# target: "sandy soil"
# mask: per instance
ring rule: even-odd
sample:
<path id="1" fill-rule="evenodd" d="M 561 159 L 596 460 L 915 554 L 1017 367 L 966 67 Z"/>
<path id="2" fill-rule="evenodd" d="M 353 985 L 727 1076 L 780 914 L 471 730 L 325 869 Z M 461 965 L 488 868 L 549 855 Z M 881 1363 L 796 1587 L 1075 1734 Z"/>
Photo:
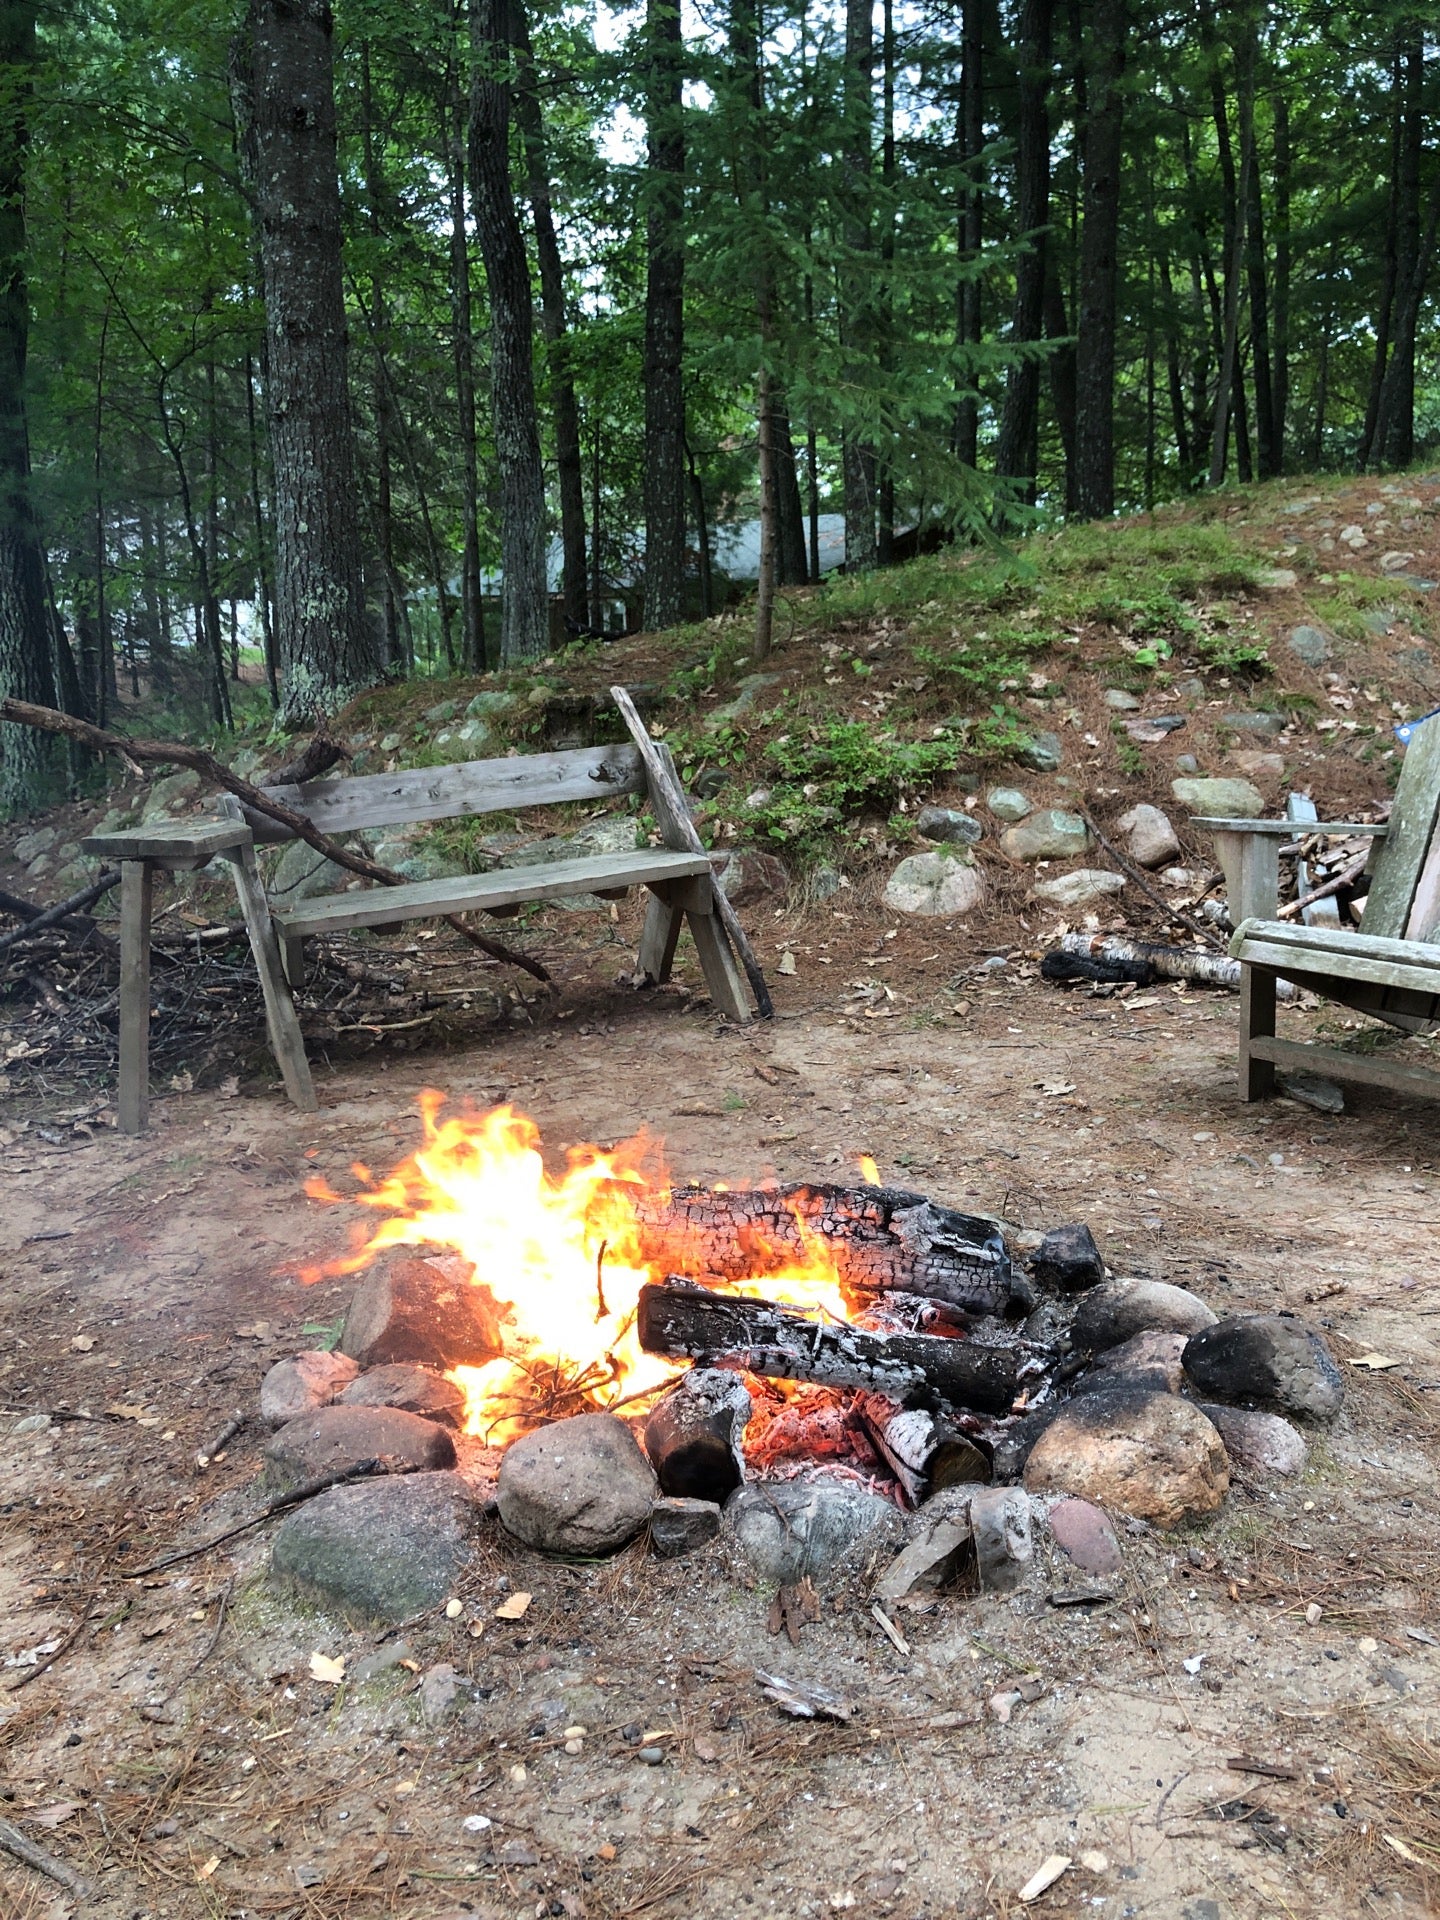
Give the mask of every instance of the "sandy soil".
<path id="1" fill-rule="evenodd" d="M 90 1902 L 0 1863 L 0 1910 L 7 1916 L 450 1915 L 734 1916 L 1015 1914 L 1018 1889 L 1052 1852 L 1075 1862 L 1035 1910 L 1181 1920 L 1429 1911 L 1440 1840 L 1440 1751 L 1425 1742 L 1436 1708 L 1434 1316 L 1440 1314 L 1435 1111 L 1358 1091 L 1338 1118 L 1283 1101 L 1247 1110 L 1235 1099 L 1233 999 L 1162 989 L 1121 1001 L 1049 989 L 1021 958 L 983 975 L 977 948 L 941 927 L 895 923 L 859 900 L 775 922 L 764 943 L 794 952 L 773 1025 L 728 1031 L 686 992 L 636 995 L 605 987 L 626 959 L 630 910 L 557 933 L 573 955 L 561 1017 L 495 1030 L 464 1051 L 382 1052 L 322 1077 L 322 1112 L 300 1118 L 272 1092 L 164 1098 L 148 1138 L 82 1137 L 38 1112 L 4 1136 L 0 1601 L 7 1661 L 81 1629 L 48 1671 L 0 1700 L 0 1815 L 98 1883 Z M 232 1408 L 252 1406 L 263 1369 L 344 1308 L 343 1283 L 301 1288 L 296 1266 L 346 1244 L 347 1214 L 304 1199 L 305 1178 L 398 1161 L 419 1137 L 413 1098 L 426 1085 L 481 1105 L 509 1098 L 537 1118 L 549 1149 L 655 1128 L 677 1177 L 834 1176 L 869 1151 L 886 1175 L 1031 1227 L 1088 1219 L 1115 1267 L 1197 1286 L 1219 1308 L 1288 1306 L 1317 1315 L 1343 1357 L 1380 1349 L 1403 1365 L 1373 1376 L 1348 1365 L 1348 1410 L 1314 1445 L 1303 1482 L 1236 1486 L 1217 1522 L 1173 1535 L 1133 1530 L 1121 1599 L 1091 1610 L 960 1593 L 902 1621 L 908 1657 L 882 1637 L 860 1592 L 837 1591 L 795 1649 L 765 1632 L 767 1601 L 718 1550 L 678 1563 L 547 1564 L 487 1533 L 454 1621 L 424 1618 L 404 1630 L 412 1664 L 337 1690 L 308 1677 L 312 1651 L 360 1659 L 386 1637 L 294 1603 L 267 1586 L 263 1531 L 143 1583 L 122 1571 L 239 1513 L 259 1463 L 253 1437 L 202 1474 L 193 1458 Z M 759 1695 L 755 1665 L 827 1680 L 858 1704 L 850 1727 L 790 1723 Z M 450 1661 L 464 1684 L 449 1717 L 427 1728 L 416 1697 L 420 1673 Z M 535 1595 L 522 1622 L 491 1619 L 508 1582 Z M 1026 1698 L 1002 1725 L 986 1702 L 1023 1681 Z M 634 1757 L 637 1728 L 666 1749 L 655 1770 Z M 564 1726 L 591 1729 L 579 1757 L 563 1753 Z M 1258 1758 L 1288 1777 L 1234 1771 L 1236 1756 Z M 45 1431 L 15 1431 L 35 1411 L 59 1415 Z"/>

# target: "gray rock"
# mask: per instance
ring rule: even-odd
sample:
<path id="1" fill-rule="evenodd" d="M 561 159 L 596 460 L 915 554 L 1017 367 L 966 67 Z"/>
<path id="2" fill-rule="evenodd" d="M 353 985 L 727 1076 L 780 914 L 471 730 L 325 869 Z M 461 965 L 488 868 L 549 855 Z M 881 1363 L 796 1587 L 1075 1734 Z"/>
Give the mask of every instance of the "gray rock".
<path id="1" fill-rule="evenodd" d="M 61 899 L 67 898 L 85 887 L 98 876 L 102 864 L 99 859 L 86 856 L 68 861 L 54 875 L 54 893 Z"/>
<path id="2" fill-rule="evenodd" d="M 1019 1479 L 1030 1453 L 1040 1437 L 1058 1415 L 1060 1408 L 1056 1403 L 1019 1417 L 1007 1419 L 988 1432 L 987 1437 L 992 1449 L 992 1471 L 994 1484 L 1009 1484 Z"/>
<path id="3" fill-rule="evenodd" d="M 1172 792 L 1175 798 L 1195 816 L 1261 819 L 1266 805 L 1259 791 L 1249 781 L 1232 778 L 1179 778 L 1172 781 Z"/>
<path id="4" fill-rule="evenodd" d="M 1120 1390 L 1179 1393 L 1184 1382 L 1182 1355 L 1188 1336 L 1184 1333 L 1150 1330 L 1133 1335 L 1119 1344 L 1104 1351 L 1077 1384 L 1077 1391 L 1085 1393 Z"/>
<path id="5" fill-rule="evenodd" d="M 452 1254 L 433 1252 L 423 1255 L 402 1246 L 383 1254 L 370 1266 L 352 1300 L 338 1348 L 365 1368 L 396 1362 L 410 1362 L 442 1371 L 457 1364 L 480 1365 L 502 1351 L 497 1305 L 487 1288 L 473 1283 L 471 1264 Z"/>
<path id="6" fill-rule="evenodd" d="M 1276 1076 L 1281 1090 L 1291 1098 L 1320 1111 L 1335 1114 L 1345 1111 L 1345 1098 L 1343 1089 L 1338 1083 L 1316 1075 L 1301 1073 L 1281 1073 Z"/>
<path id="7" fill-rule="evenodd" d="M 414 1649 L 409 1641 L 402 1638 L 387 1642 L 347 1667 L 347 1678 L 357 1684 L 364 1684 L 414 1658 Z M 413 1478 L 409 1484 L 415 1485 Z"/>
<path id="8" fill-rule="evenodd" d="M 1119 1278 L 1084 1294 L 1073 1324 L 1072 1343 L 1077 1350 L 1099 1352 L 1117 1346 L 1139 1333 L 1153 1330 L 1190 1335 L 1216 1324 L 1216 1316 L 1198 1296 L 1184 1289 L 1161 1282 Z"/>
<path id="9" fill-rule="evenodd" d="M 278 1362 L 269 1369 L 262 1382 L 259 1401 L 261 1420 L 273 1429 L 331 1403 L 359 1372 L 358 1364 L 348 1356 L 335 1352 L 308 1351 Z"/>
<path id="10" fill-rule="evenodd" d="M 614 1552 L 631 1540 L 649 1520 L 658 1488 L 654 1473 L 626 1423 L 614 1415 L 588 1413 L 531 1432 L 512 1444 L 502 1458 L 497 1487 L 499 1515 L 508 1533 L 541 1552 L 587 1557 Z"/>
<path id="11" fill-rule="evenodd" d="M 1254 1474 L 1296 1477 L 1303 1471 L 1308 1455 L 1306 1441 L 1294 1426 L 1279 1415 L 1207 1402 L 1199 1409 L 1215 1424 L 1232 1463 Z"/>
<path id="12" fill-rule="evenodd" d="M 384 1461 L 392 1473 L 452 1468 L 456 1458 L 453 1440 L 442 1427 L 400 1410 L 330 1405 L 288 1422 L 273 1435 L 263 1448 L 270 1480 L 283 1490 L 325 1476 L 338 1477 L 370 1460 Z"/>
<path id="13" fill-rule="evenodd" d="M 1101 1283 L 1105 1274 L 1104 1262 L 1090 1229 L 1085 1223 L 1072 1223 L 1052 1229 L 1043 1235 L 1033 1255 L 1032 1268 L 1036 1279 L 1044 1286 L 1067 1292 L 1074 1292 Z"/>
<path id="14" fill-rule="evenodd" d="M 1227 754 L 1227 759 L 1240 773 L 1251 779 L 1281 779 L 1285 769 L 1285 761 L 1282 754 L 1256 750 L 1234 750 Z"/>
<path id="15" fill-rule="evenodd" d="M 434 1726 L 444 1719 L 453 1705 L 459 1693 L 459 1682 L 454 1666 L 448 1663 L 437 1663 L 423 1675 L 419 1690 L 422 1715 L 426 1725 Z"/>
<path id="16" fill-rule="evenodd" d="M 756 673 L 743 677 L 737 684 L 737 691 L 730 701 L 715 709 L 706 718 L 704 724 L 706 730 L 711 731 L 750 712 L 764 692 L 783 683 L 785 676 L 779 673 Z"/>
<path id="17" fill-rule="evenodd" d="M 184 806 L 200 787 L 200 774 L 192 768 L 184 768 L 151 783 L 141 815 L 141 823 L 147 825 L 165 820 Z"/>
<path id="18" fill-rule="evenodd" d="M 970 1518 L 977 1570 L 981 1588 L 997 1591 L 1014 1590 L 1025 1578 L 1033 1557 L 1032 1509 L 1023 1489 L 997 1486 L 977 1489 L 970 1495 Z"/>
<path id="19" fill-rule="evenodd" d="M 1388 636 L 1395 628 L 1398 617 L 1392 609 L 1371 609 L 1361 615 L 1361 623 L 1367 632 L 1378 637 Z"/>
<path id="20" fill-rule="evenodd" d="M 1187 724 L 1186 716 L 1175 713 L 1131 718 L 1125 722 L 1126 731 L 1133 740 L 1142 743 L 1154 744 L 1185 728 Z"/>
<path id="21" fill-rule="evenodd" d="M 839 869 L 830 864 L 823 864 L 813 869 L 810 875 L 807 890 L 811 900 L 818 904 L 829 900 L 842 890 L 844 879 Z"/>
<path id="22" fill-rule="evenodd" d="M 921 837 L 934 843 L 969 845 L 978 844 L 984 837 L 984 826 L 970 814 L 962 810 L 928 805 L 916 816 L 916 830 Z"/>
<path id="23" fill-rule="evenodd" d="M 1320 629 L 1312 625 L 1302 624 L 1291 630 L 1286 643 L 1290 651 L 1304 664 L 1315 670 L 1328 662 L 1332 652 L 1332 645 L 1328 636 Z"/>
<path id="24" fill-rule="evenodd" d="M 390 1407 L 453 1426 L 459 1425 L 465 1397 L 461 1389 L 438 1372 L 408 1362 L 377 1366 L 351 1380 L 336 1397 L 343 1406 Z M 342 1359 L 346 1356 L 325 1356 Z"/>
<path id="25" fill-rule="evenodd" d="M 275 1535 L 271 1560 L 272 1574 L 348 1611 L 399 1622 L 444 1603 L 457 1586 L 467 1563 L 479 1510 L 464 1480 L 457 1473 L 430 1472 L 358 1482 L 326 1491 L 284 1519 Z"/>
<path id="26" fill-rule="evenodd" d="M 1200 772 L 1200 765 L 1196 755 L 1186 752 L 1177 755 L 1173 763 L 1174 770 L 1177 775 L 1198 776 Z"/>
<path id="27" fill-rule="evenodd" d="M 55 846 L 59 838 L 58 831 L 52 827 L 42 827 L 22 834 L 14 843 L 12 851 L 14 859 L 21 864 L 27 865 Z M 109 830 L 102 822 L 102 831 Z"/>
<path id="28" fill-rule="evenodd" d="M 1084 854 L 1089 848 L 1089 833 L 1084 821 L 1079 815 L 1059 809 L 1045 809 L 1008 828 L 1001 836 L 1001 846 L 1012 859 L 1027 861 L 1069 858 Z"/>
<path id="29" fill-rule="evenodd" d="M 1226 1402 L 1256 1399 L 1282 1409 L 1321 1419 L 1337 1413 L 1345 1397 L 1342 1376 L 1320 1332 L 1302 1320 L 1276 1315 L 1232 1316 L 1194 1335 L 1184 1349 L 1184 1369 L 1190 1380 L 1205 1397 Z"/>
<path id="30" fill-rule="evenodd" d="M 267 883 L 268 893 L 291 905 L 307 899 L 331 895 L 343 890 L 356 876 L 333 862 L 303 841 L 297 840 L 288 844 L 280 854 Z M 343 844 L 348 836 L 338 836 Z"/>
<path id="31" fill-rule="evenodd" d="M 1298 575 L 1294 569 L 1282 567 L 1258 568 L 1255 578 L 1261 588 L 1275 590 L 1293 589 L 1297 584 Z"/>
<path id="32" fill-rule="evenodd" d="M 906 1544 L 882 1574 L 875 1587 L 875 1597 L 883 1603 L 901 1601 L 918 1594 L 934 1592 L 954 1578 L 973 1553 L 971 1522 L 972 1488 L 956 1487 L 936 1494 L 905 1521 Z"/>
<path id="33" fill-rule="evenodd" d="M 989 894 L 983 871 L 974 864 L 968 848 L 948 846 L 907 857 L 897 865 L 888 880 L 882 900 L 891 911 L 925 917 L 964 916 L 982 909 Z"/>
<path id="34" fill-rule="evenodd" d="M 1233 712 L 1223 715 L 1220 724 L 1231 731 L 1274 736 L 1284 732 L 1288 722 L 1285 714 L 1270 712 Z"/>
<path id="35" fill-rule="evenodd" d="M 756 1575 L 774 1585 L 792 1584 L 805 1576 L 820 1577 L 859 1559 L 864 1553 L 896 1549 L 903 1533 L 902 1517 L 891 1503 L 847 1482 L 815 1478 L 753 1482 L 737 1490 L 725 1505 L 725 1525 Z"/>
<path id="36" fill-rule="evenodd" d="M 752 906 L 766 901 L 783 900 L 790 890 L 791 876 L 784 862 L 772 853 L 746 848 L 712 858 L 720 888 L 736 908 Z"/>
<path id="37" fill-rule="evenodd" d="M 1038 882 L 1030 890 L 1034 897 L 1067 911 L 1120 893 L 1126 884 L 1123 876 L 1111 870 L 1081 868 Z"/>
<path id="38" fill-rule="evenodd" d="M 990 812 L 997 818 L 1008 823 L 1016 823 L 1025 819 L 1034 811 L 1033 802 L 1018 788 L 996 787 L 990 789 L 986 797 L 986 804 Z"/>
<path id="39" fill-rule="evenodd" d="M 662 1496 L 655 1501 L 650 1515 L 650 1547 L 656 1557 L 668 1559 L 687 1555 L 705 1546 L 719 1534 L 722 1521 L 722 1507 L 717 1503 L 695 1498 Z"/>
<path id="40" fill-rule="evenodd" d="M 1140 700 L 1132 693 L 1120 688 L 1106 688 L 1102 696 L 1105 705 L 1113 711 L 1121 712 L 1138 711 L 1141 705 Z"/>
<path id="41" fill-rule="evenodd" d="M 445 699 L 433 705 L 425 711 L 425 719 L 433 727 L 442 726 L 454 718 L 459 709 L 459 702 L 455 699 Z"/>
<path id="42" fill-rule="evenodd" d="M 1048 730 L 1036 734 L 1017 752 L 1016 757 L 1020 764 L 1040 773 L 1054 773 L 1060 769 L 1064 756 L 1062 743 L 1058 735 Z"/>
<path id="43" fill-rule="evenodd" d="M 1084 1397 L 1064 1408 L 1039 1439 L 1025 1464 L 1025 1486 L 1034 1493 L 1059 1492 L 1081 1497 L 1109 1510 L 1171 1527 L 1187 1518 L 1212 1512 L 1221 1504 L 1229 1483 L 1228 1457 L 1215 1427 L 1196 1406 L 1174 1394 L 1117 1392 Z"/>
<path id="44" fill-rule="evenodd" d="M 1172 823 L 1163 811 L 1149 804 L 1141 804 L 1128 810 L 1117 822 L 1118 829 L 1127 836 L 1127 850 L 1136 863 L 1149 869 L 1162 867 L 1181 854 L 1181 844 Z"/>

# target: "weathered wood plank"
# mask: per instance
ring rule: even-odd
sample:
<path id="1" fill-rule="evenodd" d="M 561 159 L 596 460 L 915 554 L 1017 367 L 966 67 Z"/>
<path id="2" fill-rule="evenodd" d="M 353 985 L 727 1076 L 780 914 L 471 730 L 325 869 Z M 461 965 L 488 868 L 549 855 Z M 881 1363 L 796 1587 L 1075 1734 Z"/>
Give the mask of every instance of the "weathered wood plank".
<path id="1" fill-rule="evenodd" d="M 350 928 L 387 926 L 414 919 L 523 903 L 594 891 L 602 887 L 630 886 L 710 873 L 708 857 L 655 849 L 626 854 L 606 854 L 536 866 L 497 869 L 485 874 L 411 883 L 395 887 L 343 894 L 274 909 L 275 922 L 285 935 L 332 932 Z"/>
<path id="2" fill-rule="evenodd" d="M 134 1135 L 144 1132 L 148 1121 L 149 1088 L 148 1069 L 150 961 L 150 929 L 152 905 L 153 869 L 144 860 L 124 860 L 121 866 L 121 972 L 119 996 L 119 1062 L 118 1125 L 121 1132 Z"/>
<path id="3" fill-rule="evenodd" d="M 1308 796 L 1293 791 L 1287 796 L 1286 816 L 1307 833 L 1315 830 L 1318 814 L 1315 804 Z M 1338 929 L 1341 925 L 1338 902 L 1333 895 L 1313 902 L 1301 915 L 1304 924 Z M 1297 861 L 1296 878 L 1297 896 L 1302 899 L 1309 895 L 1315 885 L 1309 864 L 1302 859 Z"/>
<path id="4" fill-rule="evenodd" d="M 1350 980 L 1423 993 L 1440 993 L 1440 949 L 1429 949 L 1434 957 L 1429 963 L 1407 964 L 1401 960 L 1361 954 L 1329 953 L 1319 949 L 1300 948 L 1253 936 L 1232 951 L 1243 965 L 1268 967 L 1290 978 L 1304 979 L 1307 983 Z M 1313 991 L 1324 992 L 1323 984 L 1311 986 Z"/>
<path id="5" fill-rule="evenodd" d="M 252 834 L 243 821 L 221 820 L 186 820 L 90 835 L 80 842 L 84 853 L 119 862 L 145 860 L 156 866 L 174 870 L 203 865 L 220 852 L 249 842 Z"/>
<path id="6" fill-rule="evenodd" d="M 1250 938 L 1263 939 L 1269 943 L 1319 954 L 1364 955 L 1378 959 L 1395 959 L 1410 965 L 1429 967 L 1440 965 L 1440 943 L 1403 940 L 1345 928 L 1334 930 L 1308 927 L 1291 921 L 1252 919 L 1239 925 L 1230 942 L 1230 952 L 1239 958 L 1241 943 Z"/>
<path id="7" fill-rule="evenodd" d="M 1437 818 L 1440 814 L 1440 725 L 1431 720 L 1418 728 L 1405 752 L 1390 820 L 1391 829 L 1367 895 L 1364 916 L 1365 931 L 1372 936 L 1402 937 L 1408 926 L 1420 878 L 1437 831 Z"/>
<path id="8" fill-rule="evenodd" d="M 278 801 L 306 814 L 324 832 L 333 834 L 373 827 L 454 818 L 550 803 L 596 801 L 646 790 L 641 756 L 633 745 L 618 744 L 469 762 L 386 774 L 360 775 L 269 789 Z"/>
<path id="9" fill-rule="evenodd" d="M 316 1111 L 317 1103 L 298 1019 L 282 968 L 279 944 L 260 878 L 254 848 L 247 843 L 227 853 L 262 989 L 270 1044 L 291 1102 L 302 1111 Z"/>
<path id="10" fill-rule="evenodd" d="M 1256 1041 L 1254 1049 L 1277 1066 L 1378 1087 L 1430 1099 L 1440 1099 L 1440 1073 L 1405 1066 L 1378 1055 L 1353 1054 L 1342 1049 L 1272 1038 Z"/>
<path id="11" fill-rule="evenodd" d="M 1295 822 L 1290 818 L 1278 820 L 1251 820 L 1242 818 L 1194 816 L 1190 821 L 1190 826 L 1214 832 L 1227 832 L 1284 838 L 1293 837 Z M 1317 822 L 1306 830 L 1334 836 L 1383 838 L 1390 830 L 1389 823 Z"/>

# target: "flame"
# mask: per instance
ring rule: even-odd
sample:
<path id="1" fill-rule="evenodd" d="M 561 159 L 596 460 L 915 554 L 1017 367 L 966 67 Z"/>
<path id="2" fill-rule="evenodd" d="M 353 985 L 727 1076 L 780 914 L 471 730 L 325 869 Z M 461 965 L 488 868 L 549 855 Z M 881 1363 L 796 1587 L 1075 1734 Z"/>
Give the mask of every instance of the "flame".
<path id="1" fill-rule="evenodd" d="M 456 1366 L 449 1375 L 466 1394 L 465 1431 L 501 1444 L 546 1418 L 618 1404 L 660 1388 L 678 1371 L 674 1362 L 642 1351 L 635 1331 L 639 1288 L 665 1273 L 645 1257 L 635 1209 L 640 1197 L 663 1198 L 669 1188 L 658 1143 L 644 1132 L 608 1151 L 587 1144 L 568 1149 L 563 1173 L 552 1176 L 544 1167 L 537 1124 L 509 1105 L 442 1118 L 443 1094 L 421 1095 L 422 1146 L 384 1179 L 357 1162 L 350 1170 L 362 1189 L 348 1197 L 386 1216 L 349 1256 L 303 1272 L 306 1281 L 362 1268 L 387 1248 L 406 1244 L 449 1247 L 474 1266 L 474 1278 L 501 1304 L 504 1353 L 480 1366 Z M 848 1316 L 834 1249 L 796 1213 L 800 1247 L 760 1245 L 754 1249 L 755 1277 L 729 1289 L 841 1321 Z M 345 1198 L 315 1178 L 305 1188 L 312 1198 L 335 1204 Z"/>

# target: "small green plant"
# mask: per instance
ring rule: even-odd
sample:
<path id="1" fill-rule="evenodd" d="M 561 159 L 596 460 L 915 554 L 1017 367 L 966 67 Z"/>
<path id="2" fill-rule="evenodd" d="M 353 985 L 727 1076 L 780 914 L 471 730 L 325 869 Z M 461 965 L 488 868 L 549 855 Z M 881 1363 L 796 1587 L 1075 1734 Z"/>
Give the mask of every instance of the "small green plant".
<path id="1" fill-rule="evenodd" d="M 310 1341 L 312 1350 L 332 1351 L 337 1347 L 344 1330 L 345 1318 L 343 1314 L 332 1323 L 308 1322 L 302 1326 L 301 1334 Z"/>
<path id="2" fill-rule="evenodd" d="M 1116 754 L 1122 772 L 1128 777 L 1138 777 L 1146 771 L 1147 763 L 1144 755 L 1137 745 L 1129 736 L 1121 719 L 1117 716 L 1110 724 L 1116 743 Z"/>

